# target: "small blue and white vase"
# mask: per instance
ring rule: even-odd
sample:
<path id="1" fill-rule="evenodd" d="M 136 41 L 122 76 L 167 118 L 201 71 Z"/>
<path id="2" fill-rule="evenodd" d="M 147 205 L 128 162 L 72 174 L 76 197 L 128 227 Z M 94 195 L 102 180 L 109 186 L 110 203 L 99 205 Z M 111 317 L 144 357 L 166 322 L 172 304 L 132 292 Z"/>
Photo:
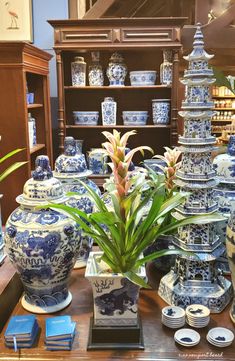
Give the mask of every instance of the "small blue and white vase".
<path id="1" fill-rule="evenodd" d="M 172 51 L 170 50 L 165 50 L 167 49 L 163 50 L 163 62 L 160 66 L 160 83 L 163 85 L 171 86 L 172 82 L 173 67 L 172 58 Z"/>
<path id="2" fill-rule="evenodd" d="M 71 72 L 72 82 L 72 86 L 85 86 L 86 84 L 86 62 L 85 62 L 83 57 L 75 57 L 74 62 L 71 63 Z"/>
<path id="3" fill-rule="evenodd" d="M 83 165 L 81 166 L 80 158 L 83 159 L 84 155 L 80 152 L 80 148 L 77 152 L 76 144 L 77 146 L 77 141 L 71 138 L 73 137 L 66 137 L 64 147 L 65 148 L 64 152 L 67 154 L 75 154 L 70 156 L 74 161 L 70 164 L 73 164 L 74 170 L 70 167 L 69 172 L 67 172 L 67 167 L 61 168 L 58 172 L 58 167 L 55 167 L 54 177 L 58 179 L 62 183 L 65 194 L 71 192 L 76 193 L 68 197 L 65 203 L 67 205 L 82 211 L 88 214 L 92 213 L 94 209 L 94 202 L 87 189 L 86 190 L 86 186 L 90 187 L 94 191 L 101 197 L 101 193 L 97 185 L 89 179 L 87 177 L 93 173 L 85 167 L 85 171 Z M 93 245 L 93 239 L 86 235 L 81 229 L 81 243 L 74 268 L 76 269 L 85 267 L 88 257 Z M 57 159 L 54 163 L 57 164 Z"/>
<path id="4" fill-rule="evenodd" d="M 103 86 L 104 82 L 104 76 L 102 67 L 100 63 L 99 64 L 100 53 L 98 52 L 92 52 L 91 55 L 92 59 L 92 63 L 89 67 L 88 77 L 90 86 Z"/>
<path id="5" fill-rule="evenodd" d="M 102 117 L 102 121 L 103 125 L 116 125 L 116 119 L 117 107 L 117 103 L 115 102 L 113 97 L 105 97 L 103 102 L 101 103 Z"/>
<path id="6" fill-rule="evenodd" d="M 108 166 L 107 162 L 108 158 L 105 154 L 105 150 L 101 148 L 93 148 L 92 150 L 88 152 L 88 166 L 90 170 L 91 170 L 93 174 L 100 175 L 107 174 L 108 172 Z"/>
<path id="7" fill-rule="evenodd" d="M 153 123 L 156 124 L 165 124 L 165 125 L 169 124 L 170 120 L 170 105 L 171 103 L 170 99 L 153 99 L 152 102 L 152 107 Z"/>
<path id="8" fill-rule="evenodd" d="M 117 53 L 113 53 L 110 59 L 106 73 L 107 76 L 109 80 L 110 86 L 124 86 L 125 78 L 127 74 L 127 68 L 124 62 L 124 60 L 121 54 Z"/>
<path id="9" fill-rule="evenodd" d="M 235 291 L 235 211 L 233 212 L 232 212 L 231 216 L 228 222 L 227 230 L 226 243 L 227 255 L 232 278 L 233 288 Z M 234 324 L 235 324 L 235 296 L 230 310 L 230 316 Z"/>
<path id="10" fill-rule="evenodd" d="M 47 208 L 41 209 L 37 206 L 45 206 L 49 203 L 55 203 L 59 204 L 63 203 L 67 200 L 61 182 L 54 178 L 49 164 L 49 160 L 47 156 L 39 156 L 36 158 L 35 169 L 32 173 L 32 177 L 24 184 L 23 193 L 15 199 L 20 205 L 9 217 L 6 223 L 5 240 L 7 252 L 10 258 L 21 278 L 24 288 L 24 295 L 22 299 L 22 305 L 27 311 L 35 313 L 51 313 L 56 312 L 68 306 L 72 299 L 72 295 L 68 290 L 68 283 L 71 272 L 74 266 L 80 245 L 80 231 L 77 229 L 76 222 L 66 215 L 57 211 Z"/>

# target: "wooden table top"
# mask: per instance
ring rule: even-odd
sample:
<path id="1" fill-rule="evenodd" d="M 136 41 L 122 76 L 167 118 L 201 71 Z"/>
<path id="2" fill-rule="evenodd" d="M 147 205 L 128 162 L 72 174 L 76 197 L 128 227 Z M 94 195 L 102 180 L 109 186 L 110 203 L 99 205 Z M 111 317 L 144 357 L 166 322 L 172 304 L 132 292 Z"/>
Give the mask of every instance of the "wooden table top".
<path id="1" fill-rule="evenodd" d="M 88 281 L 84 277 L 84 269 L 80 270 L 74 270 L 70 282 L 70 289 L 73 295 L 73 299 L 70 305 L 64 310 L 56 314 L 66 314 L 71 315 L 73 320 L 77 321 L 77 328 L 78 334 L 75 339 L 73 346 L 72 351 L 47 351 L 44 346 L 44 328 L 46 315 L 36 315 L 41 329 L 37 344 L 32 349 L 21 349 L 16 352 L 5 347 L 4 342 L 4 333 L 6 324 L 0 336 L 0 360 L 9 361 L 17 360 L 38 361 L 44 361 L 59 360 L 57 361 L 92 360 L 102 361 L 109 360 L 137 360 L 144 361 L 163 360 L 167 361 L 176 360 L 220 360 L 235 361 L 235 342 L 230 346 L 226 348 L 218 348 L 211 345 L 206 341 L 206 335 L 209 329 L 218 326 L 224 326 L 234 331 L 234 326 L 229 317 L 229 306 L 220 314 L 215 314 L 211 315 L 211 320 L 208 326 L 204 329 L 199 330 L 201 337 L 200 343 L 196 346 L 188 348 L 175 344 L 173 337 L 175 331 L 164 326 L 161 322 L 161 308 L 166 305 L 164 301 L 160 299 L 155 289 L 150 290 L 141 290 L 140 295 L 139 307 L 142 320 L 145 347 L 144 351 L 133 350 L 129 351 L 108 350 L 96 351 L 86 351 L 89 327 L 89 322 L 93 305 L 91 288 Z M 154 270 L 152 265 L 148 269 L 149 278 L 154 288 L 156 288 L 157 282 L 153 280 Z M 19 302 L 14 309 L 13 314 L 27 314 Z"/>

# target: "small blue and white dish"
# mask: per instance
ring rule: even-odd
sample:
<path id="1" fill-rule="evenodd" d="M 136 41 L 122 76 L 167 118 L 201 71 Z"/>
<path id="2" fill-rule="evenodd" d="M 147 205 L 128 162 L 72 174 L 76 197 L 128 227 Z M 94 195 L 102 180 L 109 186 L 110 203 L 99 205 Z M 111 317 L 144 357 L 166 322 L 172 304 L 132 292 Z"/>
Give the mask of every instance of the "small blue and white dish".
<path id="1" fill-rule="evenodd" d="M 122 114 L 124 125 L 146 125 L 148 117 L 148 111 L 123 111 Z"/>
<path id="2" fill-rule="evenodd" d="M 226 347 L 231 345 L 234 339 L 234 333 L 229 329 L 222 327 L 217 327 L 210 329 L 206 337 L 208 342 L 213 345 L 219 347 Z"/>
<path id="3" fill-rule="evenodd" d="M 73 116 L 75 125 L 93 125 L 93 126 L 98 124 L 99 114 L 99 112 L 97 111 L 73 111 Z"/>
<path id="4" fill-rule="evenodd" d="M 200 334 L 196 331 L 191 329 L 185 328 L 178 330 L 174 335 L 174 341 L 183 346 L 190 347 L 197 345 L 200 341 Z"/>
<path id="5" fill-rule="evenodd" d="M 156 80 L 157 76 L 157 72 L 156 71 L 146 70 L 144 71 L 131 71 L 130 74 L 130 80 L 131 86 L 150 86 L 155 85 Z"/>

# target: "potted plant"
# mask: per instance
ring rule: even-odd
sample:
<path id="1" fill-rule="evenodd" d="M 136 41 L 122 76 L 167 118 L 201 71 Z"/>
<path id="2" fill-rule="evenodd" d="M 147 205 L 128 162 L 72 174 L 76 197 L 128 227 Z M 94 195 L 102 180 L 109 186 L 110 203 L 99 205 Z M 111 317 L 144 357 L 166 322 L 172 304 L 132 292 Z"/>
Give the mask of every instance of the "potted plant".
<path id="1" fill-rule="evenodd" d="M 154 187 L 148 187 L 148 180 L 139 180 L 135 177 L 128 179 L 128 168 L 135 153 L 139 151 L 152 150 L 148 147 L 137 147 L 125 155 L 125 150 L 128 138 L 136 133 L 135 131 L 128 132 L 121 137 L 119 132 L 114 129 L 113 133 L 103 132 L 108 141 L 102 145 L 111 159 L 111 166 L 113 173 L 113 185 L 110 195 L 112 202 L 112 210 L 108 209 L 104 201 L 91 189 L 87 185 L 83 184 L 95 201 L 97 211 L 89 215 L 71 207 L 51 204 L 50 207 L 57 208 L 67 212 L 87 234 L 93 238 L 99 246 L 101 251 L 91 253 L 88 262 L 85 275 L 90 281 L 92 286 L 94 299 L 94 325 L 136 325 L 138 321 L 137 302 L 140 287 L 149 287 L 145 280 L 145 275 L 143 266 L 146 262 L 165 255 L 182 253 L 182 250 L 161 250 L 145 257 L 142 252 L 157 239 L 160 235 L 172 232 L 181 226 L 191 223 L 199 223 L 208 222 L 208 219 L 221 220 L 221 216 L 198 216 L 190 217 L 180 220 L 171 219 L 170 223 L 165 224 L 165 220 L 173 209 L 184 201 L 187 194 L 181 193 L 172 194 L 166 199 L 164 182 L 160 176 Z M 146 207 L 150 201 L 152 206 Z"/>
<path id="2" fill-rule="evenodd" d="M 13 172 L 19 168 L 27 162 L 17 162 L 15 163 L 14 163 L 8 167 L 0 173 L 0 184 L 6 178 Z M 0 209 L 0 264 L 2 263 L 5 257 L 3 249 L 4 247 L 2 233 L 1 211 L 1 206 Z M 8 153 L 0 158 L 0 164 L 1 164 L 16 154 L 22 151 L 24 149 L 16 149 Z M 3 196 L 1 193 L 0 196 L 0 200 L 1 200 Z M 1 141 L 1 137 L 0 135 L 0 139 Z"/>

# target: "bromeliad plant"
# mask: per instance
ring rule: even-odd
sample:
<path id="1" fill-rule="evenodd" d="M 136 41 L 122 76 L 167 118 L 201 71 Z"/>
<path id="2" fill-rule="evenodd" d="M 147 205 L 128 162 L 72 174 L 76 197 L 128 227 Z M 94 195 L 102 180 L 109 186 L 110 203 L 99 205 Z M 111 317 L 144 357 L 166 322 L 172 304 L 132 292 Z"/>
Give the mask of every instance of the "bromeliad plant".
<path id="1" fill-rule="evenodd" d="M 172 194 L 167 200 L 165 196 L 165 185 L 161 177 L 154 189 L 148 186 L 148 180 L 137 180 L 136 176 L 130 179 L 128 175 L 128 168 L 133 157 L 136 152 L 151 151 L 150 147 L 137 147 L 125 155 L 125 150 L 129 137 L 137 133 L 133 131 L 128 132 L 121 137 L 120 133 L 114 130 L 113 134 L 108 132 L 102 132 L 108 141 L 103 144 L 107 154 L 111 159 L 111 166 L 113 173 L 113 185 L 110 189 L 109 193 L 112 201 L 112 210 L 108 209 L 104 201 L 91 189 L 85 184 L 80 181 L 92 197 L 98 210 L 92 214 L 88 215 L 81 211 L 68 206 L 51 204 L 50 207 L 60 209 L 67 212 L 77 223 L 83 230 L 88 235 L 96 241 L 103 253 L 101 258 L 114 273 L 120 273 L 136 284 L 145 287 L 149 287 L 142 278 L 137 275 L 139 267 L 147 262 L 164 255 L 184 253 L 183 251 L 177 250 L 161 250 L 145 257 L 142 256 L 144 250 L 156 240 L 160 235 L 172 232 L 179 227 L 191 223 L 199 223 L 208 222 L 209 219 L 217 220 L 222 218 L 215 216 L 191 217 L 178 221 L 172 219 L 170 224 L 165 224 L 164 220 L 172 210 L 185 200 L 186 194 L 182 193 Z M 151 204 L 146 213 L 146 205 Z"/>
<path id="2" fill-rule="evenodd" d="M 1 173 L 0 174 L 0 182 L 1 182 L 6 178 L 13 172 L 22 166 L 27 163 L 26 161 L 24 162 L 17 162 L 11 165 Z M 2 163 L 16 154 L 22 151 L 24 149 L 19 149 L 21 148 L 17 149 L 16 149 L 8 153 L 4 156 L 0 158 L 0 164 Z M 1 136 L 0 139 L 1 141 Z"/>

